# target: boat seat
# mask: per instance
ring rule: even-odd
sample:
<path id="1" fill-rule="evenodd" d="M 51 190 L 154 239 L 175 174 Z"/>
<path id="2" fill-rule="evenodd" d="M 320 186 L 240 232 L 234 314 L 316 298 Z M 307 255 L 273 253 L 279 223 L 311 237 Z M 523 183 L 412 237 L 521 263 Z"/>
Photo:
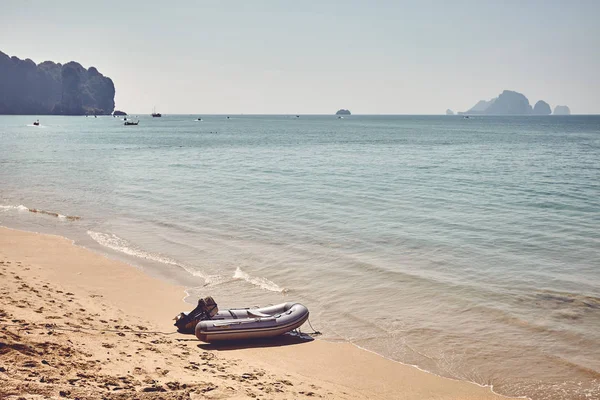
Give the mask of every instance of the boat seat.
<path id="1" fill-rule="evenodd" d="M 249 316 L 252 317 L 258 317 L 262 318 L 271 317 L 271 315 L 266 314 L 256 310 L 249 310 L 251 309 L 247 310 Z"/>

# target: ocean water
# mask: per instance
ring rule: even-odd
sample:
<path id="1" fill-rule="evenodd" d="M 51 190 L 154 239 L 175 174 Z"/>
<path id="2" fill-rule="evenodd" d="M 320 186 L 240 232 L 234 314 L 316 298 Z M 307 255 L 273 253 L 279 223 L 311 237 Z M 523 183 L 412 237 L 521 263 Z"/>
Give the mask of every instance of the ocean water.
<path id="1" fill-rule="evenodd" d="M 323 333 L 322 340 L 347 341 L 387 357 L 440 375 L 493 386 L 495 392 L 541 399 L 600 399 L 600 116 L 524 117 L 349 116 L 341 120 L 333 116 L 203 116 L 182 116 L 140 117 L 140 126 L 124 126 L 120 118 L 41 117 L 41 127 L 32 127 L 33 116 L 0 116 L 0 225 L 63 235 L 86 247 L 129 262 L 154 275 L 187 286 L 187 302 L 194 303 L 198 296 L 212 295 L 221 307 L 261 305 L 298 300 L 310 308 L 312 326 Z"/>

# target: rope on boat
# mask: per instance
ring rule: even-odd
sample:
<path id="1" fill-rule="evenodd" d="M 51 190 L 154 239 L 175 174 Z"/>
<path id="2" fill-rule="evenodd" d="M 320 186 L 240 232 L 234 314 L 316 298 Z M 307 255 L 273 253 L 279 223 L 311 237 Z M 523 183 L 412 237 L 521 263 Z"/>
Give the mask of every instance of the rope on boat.
<path id="1" fill-rule="evenodd" d="M 309 332 L 305 333 L 301 332 L 300 327 L 294 330 L 296 331 L 301 335 L 310 335 L 314 336 L 323 334 L 321 332 L 314 329 L 311 324 L 309 319 L 307 319 L 307 321 L 310 327 L 313 331 L 314 332 Z"/>
<path id="2" fill-rule="evenodd" d="M 312 324 L 311 324 L 309 319 L 307 319 L 307 321 L 310 327 L 313 331 L 313 332 L 309 334 L 316 335 L 320 335 L 323 334 L 319 331 L 315 330 L 312 326 Z"/>

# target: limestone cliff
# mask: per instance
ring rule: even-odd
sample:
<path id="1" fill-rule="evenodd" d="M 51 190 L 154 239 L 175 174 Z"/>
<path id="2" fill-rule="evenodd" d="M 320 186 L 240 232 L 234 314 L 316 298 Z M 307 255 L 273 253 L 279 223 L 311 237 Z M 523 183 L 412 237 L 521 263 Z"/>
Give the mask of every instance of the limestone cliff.
<path id="1" fill-rule="evenodd" d="M 567 106 L 565 106 L 557 105 L 554 110 L 554 115 L 570 115 L 571 113 L 570 108 Z"/>
<path id="2" fill-rule="evenodd" d="M 64 65 L 50 61 L 46 61 L 37 65 L 30 59 L 22 60 L 16 57 L 10 57 L 0 51 L 0 114 L 38 114 L 79 115 L 88 114 L 109 115 L 114 109 L 114 102 L 115 88 L 111 79 L 102 75 L 94 66 L 86 69 L 76 62 L 70 62 Z"/>
<path id="3" fill-rule="evenodd" d="M 539 100 L 535 105 L 533 109 L 533 114 L 538 115 L 549 115 L 553 112 L 552 111 L 549 104 L 542 100 Z"/>
<path id="4" fill-rule="evenodd" d="M 504 90 L 499 96 L 488 101 L 482 100 L 466 112 L 459 112 L 459 114 L 499 115 L 529 115 L 533 113 L 533 109 L 526 96 L 519 92 L 508 90 Z M 543 108 L 543 104 L 548 104 L 540 100 L 537 106 L 539 111 Z"/>
<path id="5" fill-rule="evenodd" d="M 514 91 L 504 90 L 493 103 L 485 110 L 485 114 L 490 115 L 526 115 L 532 113 L 532 108 L 527 98 L 522 94 Z"/>

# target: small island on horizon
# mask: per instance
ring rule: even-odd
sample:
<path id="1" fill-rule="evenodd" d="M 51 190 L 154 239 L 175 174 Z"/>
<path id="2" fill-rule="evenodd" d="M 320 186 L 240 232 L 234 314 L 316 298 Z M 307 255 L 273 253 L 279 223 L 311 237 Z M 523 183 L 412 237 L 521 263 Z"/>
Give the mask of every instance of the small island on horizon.
<path id="1" fill-rule="evenodd" d="M 339 109 L 336 113 L 335 115 L 351 115 L 351 112 L 349 110 L 345 109 Z"/>

